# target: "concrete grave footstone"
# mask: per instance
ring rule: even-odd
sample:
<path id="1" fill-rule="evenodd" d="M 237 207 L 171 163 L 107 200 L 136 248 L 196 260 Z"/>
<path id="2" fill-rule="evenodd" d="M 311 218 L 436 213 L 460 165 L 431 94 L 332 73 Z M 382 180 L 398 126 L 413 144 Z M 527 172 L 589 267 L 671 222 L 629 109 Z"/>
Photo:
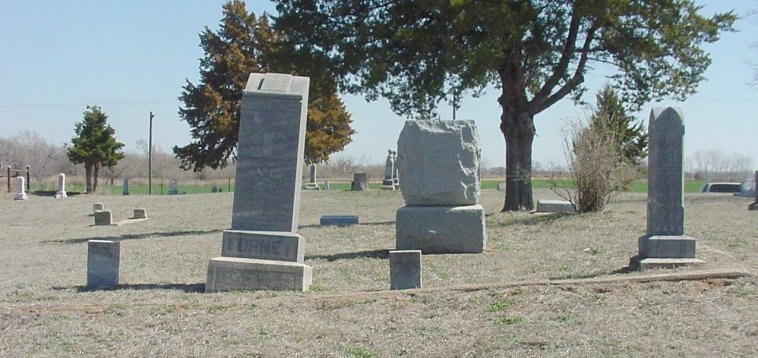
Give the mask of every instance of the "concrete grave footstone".
<path id="1" fill-rule="evenodd" d="M 113 225 L 112 216 L 110 211 L 106 210 L 103 210 L 99 211 L 95 211 L 94 214 L 95 225 L 97 226 L 104 225 Z"/>
<path id="2" fill-rule="evenodd" d="M 754 186 L 755 198 L 754 203 L 751 203 L 748 208 L 749 211 L 758 210 L 758 170 L 756 170 L 755 173 Z"/>
<path id="3" fill-rule="evenodd" d="M 137 208 L 139 209 L 134 209 L 132 219 L 147 219 L 148 217 L 146 213 L 146 210 L 141 208 Z"/>
<path id="4" fill-rule="evenodd" d="M 317 168 L 316 164 L 310 164 L 309 167 L 309 181 L 306 185 L 306 189 L 309 190 L 318 190 L 320 189 L 317 183 Z"/>
<path id="5" fill-rule="evenodd" d="M 15 189 L 16 187 L 15 200 L 27 200 L 28 196 L 25 191 L 25 180 L 23 176 L 19 176 L 16 178 Z"/>
<path id="6" fill-rule="evenodd" d="M 66 198 L 67 194 L 65 188 L 65 181 L 66 177 L 64 173 L 60 173 L 58 177 L 57 188 L 57 189 L 56 193 L 54 197 L 57 199 L 58 198 Z"/>
<path id="7" fill-rule="evenodd" d="M 320 217 L 320 226 L 340 226 L 357 225 L 359 222 L 359 217 L 355 215 L 325 215 Z"/>
<path id="8" fill-rule="evenodd" d="M 659 266 L 661 259 L 666 259 L 665 267 L 673 265 L 687 265 L 702 262 L 696 259 L 696 240 L 684 234 L 683 153 L 684 121 L 681 109 L 668 107 L 666 108 L 654 108 L 651 112 L 649 124 L 648 189 L 647 220 L 647 233 L 638 240 L 638 256 L 632 257 L 631 266 L 643 270 Z M 678 264 L 672 264 L 675 260 Z"/>
<path id="9" fill-rule="evenodd" d="M 422 274 L 421 250 L 395 250 L 389 252 L 390 270 L 390 286 L 392 290 L 399 290 L 421 288 L 423 287 L 422 280 L 423 272 Z"/>
<path id="10" fill-rule="evenodd" d="M 125 196 L 130 194 L 129 189 L 129 178 L 125 178 L 123 179 L 122 188 L 122 195 L 124 195 Z"/>
<path id="11" fill-rule="evenodd" d="M 298 227 L 308 95 L 309 78 L 273 73 L 262 74 L 254 73 L 250 76 L 243 94 L 240 123 L 231 228 L 224 231 L 222 238 L 222 256 L 210 259 L 206 288 L 206 292 L 237 290 L 307 290 L 312 281 L 312 267 L 303 264 L 305 240 L 296 232 Z"/>
<path id="12" fill-rule="evenodd" d="M 536 212 L 541 213 L 574 213 L 576 210 L 574 206 L 570 201 L 560 200 L 548 200 L 544 199 L 542 200 L 538 200 L 537 205 Z"/>
<path id="13" fill-rule="evenodd" d="M 365 173 L 354 173 L 354 178 L 352 183 L 351 184 L 351 191 L 369 191 L 367 174 Z"/>
<path id="14" fill-rule="evenodd" d="M 88 247 L 87 270 L 87 288 L 93 289 L 96 288 L 114 288 L 118 286 L 119 280 L 120 250 L 120 242 L 101 240 L 88 240 Z"/>
<path id="15" fill-rule="evenodd" d="M 406 205 L 398 210 L 396 216 L 396 250 L 420 250 L 424 253 L 481 253 L 486 247 L 485 217 L 483 208 L 478 202 L 480 193 L 479 174 L 480 157 L 479 138 L 474 121 L 407 121 L 398 139 L 398 155 L 397 162 L 402 178 L 400 189 Z"/>

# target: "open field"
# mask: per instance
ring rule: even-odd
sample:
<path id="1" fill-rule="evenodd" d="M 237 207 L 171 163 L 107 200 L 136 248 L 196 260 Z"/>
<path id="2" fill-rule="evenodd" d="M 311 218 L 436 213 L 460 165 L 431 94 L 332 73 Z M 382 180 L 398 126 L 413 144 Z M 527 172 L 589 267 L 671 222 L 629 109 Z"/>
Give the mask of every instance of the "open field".
<path id="1" fill-rule="evenodd" d="M 725 194 L 687 194 L 685 205 L 685 233 L 698 239 L 698 257 L 707 262 L 701 266 L 641 273 L 625 271 L 629 258 L 637 252 L 637 238 L 646 232 L 646 195 L 622 194 L 604 213 L 558 216 L 499 212 L 504 193 L 485 189 L 481 199 L 487 215 L 488 251 L 475 255 L 424 255 L 424 290 L 389 291 L 388 249 L 394 248 L 394 213 L 403 203 L 399 192 L 303 191 L 299 231 L 306 239 L 306 264 L 313 267 L 314 284 L 308 293 L 262 292 L 203 293 L 208 260 L 220 254 L 221 232 L 230 225 L 232 193 L 161 196 L 80 195 L 60 200 L 32 195 L 28 201 L 13 201 L 13 194 L 0 194 L 0 244 L 0 356 L 229 356 L 236 357 L 303 356 L 372 357 L 613 356 L 754 356 L 758 334 L 758 211 L 747 212 L 749 200 Z M 90 239 L 121 240 L 121 285 L 118 290 L 86 291 L 86 242 Z M 636 282 L 629 278 L 717 269 L 737 269 L 751 273 L 744 278 Z M 131 216 L 133 208 L 145 208 L 151 220 L 120 226 L 93 226 L 92 204 L 101 201 L 117 221 Z M 359 214 L 361 225 L 346 227 L 318 227 L 319 216 L 330 214 Z M 538 189 L 534 198 L 556 198 L 548 189 Z"/>

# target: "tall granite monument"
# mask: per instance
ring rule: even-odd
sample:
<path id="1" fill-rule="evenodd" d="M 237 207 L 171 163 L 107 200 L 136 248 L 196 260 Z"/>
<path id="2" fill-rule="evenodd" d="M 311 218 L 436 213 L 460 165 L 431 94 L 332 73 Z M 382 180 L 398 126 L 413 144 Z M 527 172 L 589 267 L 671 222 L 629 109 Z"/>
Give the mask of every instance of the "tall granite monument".
<path id="1" fill-rule="evenodd" d="M 211 258 L 209 265 L 206 292 L 237 290 L 289 290 L 306 291 L 312 282 L 312 268 L 303 264 L 305 239 L 297 233 L 302 175 L 308 96 L 309 78 L 273 73 L 262 74 L 252 73 L 243 92 L 238 145 L 236 176 L 231 227 L 223 232 L 221 257 Z"/>
<path id="2" fill-rule="evenodd" d="M 694 238 L 684 235 L 683 139 L 685 130 L 682 111 L 678 108 L 666 107 L 668 108 L 654 108 L 651 112 L 648 129 L 649 133 L 648 186 L 647 221 L 647 233 L 638 239 L 638 256 L 632 257 L 632 266 L 641 269 L 656 267 L 669 267 L 702 262 L 695 259 L 696 242 Z"/>
<path id="3" fill-rule="evenodd" d="M 424 253 L 481 253 L 486 245 L 485 217 L 483 207 L 478 203 L 480 192 L 479 169 L 481 152 L 478 134 L 474 121 L 450 121 L 425 120 L 421 121 L 407 121 L 399 136 L 397 164 L 403 179 L 400 183 L 400 190 L 406 204 L 396 212 L 396 250 L 420 250 Z"/>

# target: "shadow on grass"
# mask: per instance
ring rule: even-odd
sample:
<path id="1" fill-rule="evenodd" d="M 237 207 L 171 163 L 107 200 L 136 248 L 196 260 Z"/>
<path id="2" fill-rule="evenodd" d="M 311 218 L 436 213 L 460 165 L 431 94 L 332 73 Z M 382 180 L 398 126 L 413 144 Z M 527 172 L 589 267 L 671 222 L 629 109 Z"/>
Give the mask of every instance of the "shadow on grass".
<path id="1" fill-rule="evenodd" d="M 389 259 L 389 250 L 383 249 L 385 250 L 378 250 L 364 251 L 345 253 L 340 253 L 328 255 L 321 255 L 307 256 L 304 258 L 311 260 L 324 260 L 329 261 L 344 260 L 348 260 L 361 258 L 382 259 Z"/>
<path id="2" fill-rule="evenodd" d="M 620 274 L 626 274 L 636 272 L 633 268 L 628 267 L 625 267 L 608 272 L 609 271 L 604 271 L 585 274 L 572 274 L 561 276 L 556 276 L 547 278 L 552 281 L 555 280 L 563 280 L 584 279 L 595 278 L 609 275 Z"/>
<path id="3" fill-rule="evenodd" d="M 78 292 L 114 291 L 119 290 L 173 290 L 182 291 L 188 293 L 201 293 L 205 292 L 206 283 L 186 284 L 149 284 L 121 284 L 112 288 L 90 288 L 86 286 L 60 287 L 53 287 L 54 290 L 61 290 L 74 289 Z"/>
<path id="4" fill-rule="evenodd" d="M 570 217 L 579 214 L 571 213 L 557 213 L 553 214 L 534 214 L 527 216 L 511 218 L 506 218 L 502 221 L 493 223 L 492 224 L 503 226 L 512 225 L 533 225 L 545 223 L 545 224 L 549 224 L 564 218 Z"/>
<path id="5" fill-rule="evenodd" d="M 220 233 L 224 230 L 195 230 L 191 231 L 160 232 L 136 234 L 128 234 L 115 236 L 105 237 L 100 236 L 96 237 L 72 239 L 52 240 L 46 240 L 42 242 L 49 243 L 76 244 L 85 243 L 90 240 L 103 240 L 116 241 L 135 240 L 156 237 L 172 237 L 181 236 L 202 235 L 214 233 Z"/>
<path id="6" fill-rule="evenodd" d="M 305 225 L 301 225 L 297 227 L 299 228 L 303 228 L 326 227 L 332 227 L 336 226 L 339 227 L 362 226 L 372 226 L 391 225 L 395 224 L 395 221 L 383 221 L 379 222 L 359 222 L 358 224 L 344 225 L 323 225 L 317 224 Z"/>

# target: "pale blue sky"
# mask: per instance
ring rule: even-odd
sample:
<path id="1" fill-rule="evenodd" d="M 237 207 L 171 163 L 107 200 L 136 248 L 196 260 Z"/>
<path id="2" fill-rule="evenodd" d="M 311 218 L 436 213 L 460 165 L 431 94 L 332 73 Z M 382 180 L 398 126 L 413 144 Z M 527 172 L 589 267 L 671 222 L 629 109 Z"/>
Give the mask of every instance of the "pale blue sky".
<path id="1" fill-rule="evenodd" d="M 155 112 L 154 142 L 168 152 L 173 145 L 184 145 L 190 142 L 189 127 L 178 117 L 179 97 L 185 78 L 197 84 L 199 60 L 203 55 L 197 34 L 206 26 L 216 29 L 221 17 L 221 0 L 140 0 L 118 1 L 86 0 L 44 0 L 38 1 L 0 0 L 0 137 L 13 136 L 24 130 L 36 131 L 51 142 L 59 145 L 70 141 L 75 123 L 80 121 L 86 105 L 97 104 L 106 112 L 119 140 L 127 144 L 127 150 L 138 150 L 137 140 L 147 140 L 149 111 Z M 758 167 L 758 120 L 758 89 L 750 86 L 753 76 L 751 62 L 758 64 L 758 18 L 752 17 L 738 22 L 736 26 L 741 32 L 724 34 L 721 41 L 707 47 L 713 58 L 713 63 L 696 95 L 682 103 L 671 101 L 648 105 L 637 117 L 646 121 L 653 106 L 677 106 L 683 109 L 686 123 L 685 156 L 700 151 L 718 149 L 726 154 L 737 153 L 753 158 L 753 165 Z M 394 148 L 404 120 L 391 112 L 386 101 L 367 103 L 359 96 L 344 96 L 346 107 L 351 112 L 357 134 L 340 155 L 372 163 L 383 163 L 388 148 Z M 535 117 L 538 136 L 534 142 L 533 157 L 536 162 L 564 164 L 562 129 L 567 121 L 584 116 L 588 111 L 565 100 Z M 500 108 L 496 101 L 498 94 L 493 89 L 480 99 L 465 99 L 457 115 L 458 119 L 475 119 L 479 128 L 484 160 L 490 166 L 502 166 L 504 161 L 504 142 L 498 128 Z M 758 0 L 701 0 L 705 13 L 735 9 L 741 16 L 758 9 Z M 601 74 L 591 74 L 586 77 L 590 89 L 587 99 L 594 102 L 594 93 L 605 81 Z M 274 11 L 273 5 L 268 0 L 247 0 L 248 9 L 258 14 L 264 10 Z M 451 108 L 440 108 L 442 119 L 452 119 Z"/>

